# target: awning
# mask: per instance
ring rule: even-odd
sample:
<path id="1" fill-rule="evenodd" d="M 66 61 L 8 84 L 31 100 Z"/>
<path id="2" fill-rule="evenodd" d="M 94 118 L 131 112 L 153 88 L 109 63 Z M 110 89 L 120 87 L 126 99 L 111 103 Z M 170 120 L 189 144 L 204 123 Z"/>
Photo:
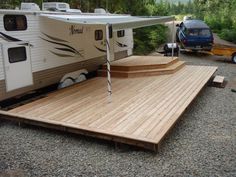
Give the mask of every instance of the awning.
<path id="1" fill-rule="evenodd" d="M 113 26 L 113 31 L 132 28 L 133 29 L 143 27 L 150 26 L 167 22 L 173 21 L 175 20 L 174 16 L 162 16 L 142 17 L 123 15 L 105 15 L 101 16 L 87 15 L 48 15 L 48 14 L 44 16 L 46 16 L 49 18 L 51 18 L 59 20 L 66 22 L 81 24 L 88 24 L 95 25 L 93 24 L 106 25 L 108 24 Z"/>

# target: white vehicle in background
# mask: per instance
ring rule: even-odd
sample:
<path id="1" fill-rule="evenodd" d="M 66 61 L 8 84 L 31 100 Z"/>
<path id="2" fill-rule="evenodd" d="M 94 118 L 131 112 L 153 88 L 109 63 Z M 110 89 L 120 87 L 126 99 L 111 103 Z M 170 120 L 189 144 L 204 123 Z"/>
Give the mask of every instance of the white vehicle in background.
<path id="1" fill-rule="evenodd" d="M 184 16 L 183 21 L 190 20 L 194 19 L 191 17 L 193 16 Z"/>

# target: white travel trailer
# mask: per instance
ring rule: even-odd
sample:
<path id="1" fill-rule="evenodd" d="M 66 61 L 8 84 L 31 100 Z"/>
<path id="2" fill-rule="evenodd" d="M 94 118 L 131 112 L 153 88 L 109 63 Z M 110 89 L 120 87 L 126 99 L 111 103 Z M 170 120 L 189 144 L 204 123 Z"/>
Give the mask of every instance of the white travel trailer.
<path id="1" fill-rule="evenodd" d="M 109 51 L 109 57 L 111 61 L 117 59 L 123 58 L 132 54 L 133 44 L 133 37 L 132 26 L 141 27 L 168 21 L 173 20 L 173 17 L 159 18 L 145 20 L 125 15 L 117 15 L 106 13 L 93 13 L 69 12 L 68 6 L 65 6 L 67 10 L 50 12 L 48 11 L 39 11 L 37 5 L 30 3 L 31 5 L 24 3 L 22 9 L 28 10 L 0 10 L 0 97 L 0 101 L 18 95 L 53 84 L 58 83 L 63 87 L 74 82 L 78 82 L 84 78 L 84 74 L 88 72 L 97 70 L 99 66 L 106 62 L 107 51 Z M 48 7 L 44 3 L 44 8 Z M 33 7 L 31 11 L 29 6 Z M 103 24 L 112 24 L 108 26 Z M 108 32 L 109 30 L 109 41 L 108 38 Z M 100 9 L 95 12 L 100 12 Z M 134 23 L 139 20 L 139 23 Z"/>
<path id="2" fill-rule="evenodd" d="M 105 63 L 106 50 L 104 29 L 99 25 L 82 25 L 71 22 L 66 22 L 61 19 L 101 19 L 105 18 L 110 19 L 115 18 L 119 15 L 103 14 L 80 14 L 60 12 L 37 11 L 30 11 L 28 6 L 28 11 L 18 10 L 0 10 L 0 97 L 0 101 L 20 94 L 66 80 L 65 84 L 76 81 L 81 73 L 85 73 L 96 70 L 100 65 Z M 111 48 L 115 54 L 114 59 L 121 58 L 132 54 L 133 42 L 132 29 L 127 29 L 116 32 L 110 34 L 110 38 Z M 68 81 L 67 77 L 74 79 Z M 118 16 L 124 18 L 127 16 Z"/>

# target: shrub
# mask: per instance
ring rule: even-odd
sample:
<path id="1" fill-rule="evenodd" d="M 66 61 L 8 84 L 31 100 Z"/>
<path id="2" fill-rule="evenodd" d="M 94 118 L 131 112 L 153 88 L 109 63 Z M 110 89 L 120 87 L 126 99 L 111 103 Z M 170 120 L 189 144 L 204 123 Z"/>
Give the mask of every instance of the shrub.
<path id="1" fill-rule="evenodd" d="M 134 30 L 134 50 L 134 54 L 147 54 L 155 50 L 159 45 L 164 43 L 166 42 L 167 34 L 167 27 L 163 25 L 157 25 L 155 26 L 142 28 Z"/>
<path id="2" fill-rule="evenodd" d="M 210 27 L 214 32 L 219 32 L 221 30 L 222 26 L 221 22 L 219 17 L 215 15 L 214 17 L 211 13 L 210 15 L 206 15 L 204 18 L 204 20 Z"/>
<path id="3" fill-rule="evenodd" d="M 223 29 L 220 33 L 219 35 L 222 39 L 232 42 L 236 43 L 236 30 L 234 29 Z"/>

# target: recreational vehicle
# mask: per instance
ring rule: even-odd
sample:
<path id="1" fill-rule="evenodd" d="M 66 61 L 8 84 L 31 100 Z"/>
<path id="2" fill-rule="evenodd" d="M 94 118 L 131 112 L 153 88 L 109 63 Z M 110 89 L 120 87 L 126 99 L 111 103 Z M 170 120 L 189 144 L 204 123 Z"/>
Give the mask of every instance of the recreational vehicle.
<path id="1" fill-rule="evenodd" d="M 89 21 L 104 20 L 109 20 L 127 18 L 127 15 L 116 15 L 105 13 L 99 9 L 95 11 L 98 13 L 82 13 L 79 10 L 70 12 L 68 4 L 62 3 L 61 4 L 53 3 L 43 4 L 44 11 L 40 11 L 37 5 L 32 3 L 24 3 L 20 10 L 0 10 L 0 97 L 0 101 L 18 95 L 56 83 L 60 83 L 60 88 L 85 79 L 85 74 L 98 69 L 99 65 L 104 64 L 106 60 L 106 41 L 105 27 L 97 23 L 90 24 Z M 111 54 L 111 61 L 131 55 L 133 47 L 133 34 L 132 29 L 126 29 L 113 32 L 112 26 L 109 26 L 109 39 Z M 47 11 L 51 8 L 58 9 L 55 11 Z M 84 23 L 77 23 L 78 20 Z"/>

